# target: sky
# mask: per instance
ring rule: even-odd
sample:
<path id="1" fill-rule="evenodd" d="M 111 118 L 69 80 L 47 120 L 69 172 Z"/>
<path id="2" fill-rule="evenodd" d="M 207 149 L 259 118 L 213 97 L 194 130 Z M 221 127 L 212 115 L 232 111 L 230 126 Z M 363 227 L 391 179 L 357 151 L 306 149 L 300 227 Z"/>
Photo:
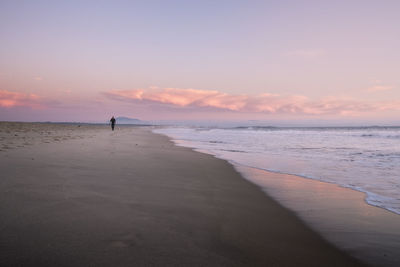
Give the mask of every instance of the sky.
<path id="1" fill-rule="evenodd" d="M 213 120 L 312 121 L 375 124 L 400 124 L 400 1 L 351 1 L 265 1 L 188 1 L 101 1 L 40 1 L 0 0 L 0 121 L 62 121 L 105 122 L 112 116 L 125 116 L 147 120 Z"/>

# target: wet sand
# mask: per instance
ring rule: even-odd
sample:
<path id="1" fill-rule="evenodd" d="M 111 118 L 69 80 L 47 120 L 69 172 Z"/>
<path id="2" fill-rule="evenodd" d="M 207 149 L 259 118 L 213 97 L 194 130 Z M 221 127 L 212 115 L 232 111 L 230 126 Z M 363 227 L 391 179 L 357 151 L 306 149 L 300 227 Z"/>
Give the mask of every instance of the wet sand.
<path id="1" fill-rule="evenodd" d="M 256 186 L 246 180 L 226 161 L 217 159 L 210 155 L 195 152 L 190 149 L 176 146 L 164 136 L 153 134 L 148 127 L 121 127 L 112 133 L 107 126 L 88 126 L 84 129 L 75 125 L 40 125 L 36 127 L 49 127 L 66 139 L 54 140 L 47 142 L 28 131 L 22 135 L 29 135 L 32 141 L 26 145 L 17 145 L 25 139 L 13 135 L 13 126 L 8 125 L 8 134 L 0 123 L 1 146 L 8 145 L 0 153 L 0 167 L 2 171 L 0 186 L 0 266 L 361 266 L 358 262 L 328 243 L 307 226 L 291 212 L 279 205 Z"/>
<path id="2" fill-rule="evenodd" d="M 361 192 L 333 184 L 297 176 L 277 173 L 241 166 L 236 166 L 237 170 L 250 180 L 258 185 L 270 196 L 286 207 L 296 212 L 300 218 L 327 239 L 352 255 L 375 266 L 400 266 L 400 216 L 385 209 L 369 205 L 365 202 L 366 194 Z"/>

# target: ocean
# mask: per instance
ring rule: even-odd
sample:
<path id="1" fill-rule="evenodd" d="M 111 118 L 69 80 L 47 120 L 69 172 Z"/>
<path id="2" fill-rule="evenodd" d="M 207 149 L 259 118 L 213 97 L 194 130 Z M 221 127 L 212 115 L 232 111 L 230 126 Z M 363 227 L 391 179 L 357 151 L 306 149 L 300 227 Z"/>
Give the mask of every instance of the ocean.
<path id="1" fill-rule="evenodd" d="M 365 201 L 370 205 L 376 206 L 400 215 L 400 127 L 278 127 L 256 126 L 218 127 L 174 127 L 170 126 L 154 130 L 154 131 L 169 136 L 179 145 L 190 147 L 211 154 L 235 164 L 280 173 L 291 174 L 325 182 L 332 183 L 366 193 Z"/>

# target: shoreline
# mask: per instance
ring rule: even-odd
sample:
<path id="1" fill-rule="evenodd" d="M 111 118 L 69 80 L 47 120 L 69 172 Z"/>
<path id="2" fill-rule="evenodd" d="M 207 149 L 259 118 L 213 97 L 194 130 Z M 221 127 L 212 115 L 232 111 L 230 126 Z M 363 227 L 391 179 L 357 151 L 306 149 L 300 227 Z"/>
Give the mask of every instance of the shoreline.
<path id="1" fill-rule="evenodd" d="M 335 184 L 316 180 L 295 175 L 277 173 L 234 164 L 235 168 L 246 179 L 260 187 L 266 194 L 274 199 L 283 206 L 294 212 L 304 223 L 333 244 L 353 256 L 374 266 L 399 266 L 400 260 L 398 253 L 400 246 L 400 215 L 380 207 L 373 206 L 365 202 L 365 193 Z"/>
<path id="2" fill-rule="evenodd" d="M 366 202 L 367 193 L 355 189 L 328 182 L 318 180 L 293 174 L 279 173 L 244 165 L 215 154 L 210 151 L 194 147 L 184 142 L 170 138 L 178 146 L 190 148 L 196 152 L 207 154 L 226 161 L 234 167 L 236 171 L 240 173 L 243 178 L 254 184 L 267 195 L 283 207 L 294 213 L 299 219 L 329 242 L 360 260 L 376 266 L 398 266 L 400 262 L 398 251 L 400 247 L 400 218 L 399 214 L 381 207 L 372 205 Z"/>
<path id="3" fill-rule="evenodd" d="M 292 212 L 283 207 L 239 174 L 230 163 L 210 155 L 196 152 L 189 148 L 178 147 L 167 137 L 151 133 L 148 127 L 124 127 L 112 133 L 107 126 L 104 130 L 98 129 L 90 136 L 58 142 L 36 144 L 0 153 L 2 170 L 6 176 L 0 185 L 2 218 L 0 234 L 2 242 L 2 265 L 49 266 L 53 265 L 68 266 L 94 264 L 98 266 L 155 265 L 230 266 L 257 265 L 294 266 L 363 266 L 359 262 L 333 246 L 308 227 Z"/>
<path id="4" fill-rule="evenodd" d="M 203 150 L 220 158 L 229 160 L 230 162 L 282 174 L 291 174 L 319 181 L 332 183 L 366 193 L 365 201 L 371 205 L 383 208 L 400 215 L 400 203 L 398 191 L 396 187 L 398 174 L 400 170 L 397 156 L 400 152 L 396 146 L 395 138 L 399 136 L 400 127 L 393 130 L 383 130 L 351 127 L 344 129 L 327 129 L 323 127 L 313 128 L 307 127 L 302 129 L 296 128 L 276 128 L 238 127 L 226 128 L 214 126 L 204 128 L 168 126 L 154 130 L 158 133 L 166 134 L 176 140 L 177 144 L 195 148 L 199 151 Z"/>

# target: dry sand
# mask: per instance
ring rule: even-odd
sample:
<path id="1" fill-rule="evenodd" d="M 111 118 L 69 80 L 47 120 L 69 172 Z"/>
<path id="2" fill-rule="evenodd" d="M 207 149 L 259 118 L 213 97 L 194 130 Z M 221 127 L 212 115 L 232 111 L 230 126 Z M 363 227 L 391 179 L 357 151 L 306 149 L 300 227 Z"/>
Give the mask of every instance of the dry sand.
<path id="1" fill-rule="evenodd" d="M 73 139 L 79 139 L 91 137 L 94 137 L 97 130 L 104 129 L 104 125 L 74 124 L 60 124 L 38 123 L 3 122 L 0 122 L 0 152 L 12 149 L 41 144 L 58 142 Z"/>
<path id="2" fill-rule="evenodd" d="M 0 266 L 360 266 L 358 262 L 329 244 L 307 227 L 293 214 L 268 197 L 257 187 L 244 179 L 225 161 L 181 147 L 174 146 L 166 137 L 154 134 L 148 128 L 123 127 L 112 133 L 107 126 L 87 126 L 40 124 L 35 132 L 22 130 L 30 124 L 20 125 L 19 136 L 15 136 L 13 126 L 7 125 L 9 133 L 4 133 L 4 123 L 0 123 L 2 136 L 1 145 L 9 146 L 0 152 Z M 57 140 L 40 137 L 37 132 L 54 131 L 54 135 L 65 136 L 65 140 Z M 17 145 L 27 139 L 31 141 L 24 148 Z M 42 140 L 53 140 L 48 143 Z"/>

